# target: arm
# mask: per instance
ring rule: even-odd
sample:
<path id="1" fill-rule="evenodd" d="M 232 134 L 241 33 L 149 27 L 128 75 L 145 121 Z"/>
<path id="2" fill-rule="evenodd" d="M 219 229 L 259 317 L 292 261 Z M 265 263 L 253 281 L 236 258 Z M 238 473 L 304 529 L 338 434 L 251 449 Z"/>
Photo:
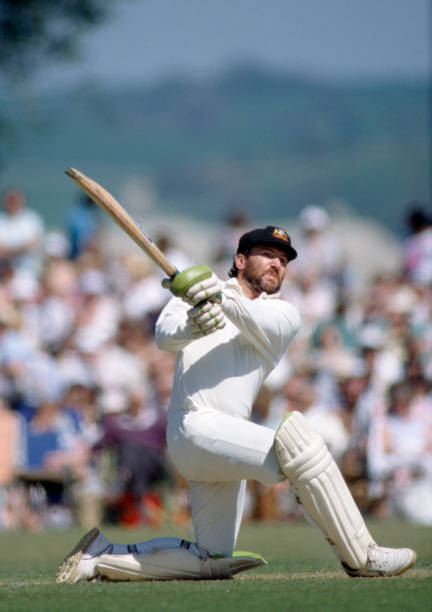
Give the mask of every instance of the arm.
<path id="1" fill-rule="evenodd" d="M 203 303 L 186 310 L 186 322 L 184 322 L 184 307 L 176 307 L 174 303 L 171 308 L 158 319 L 156 330 L 156 341 L 159 347 L 164 350 L 176 352 L 184 348 L 191 341 L 213 333 L 225 326 L 225 318 L 222 310 L 219 304 L 208 302 Z"/>
<path id="2" fill-rule="evenodd" d="M 206 266 L 194 266 L 178 274 L 173 281 L 167 280 L 164 286 L 193 306 L 200 306 L 204 300 L 221 303 L 222 311 L 246 338 L 264 357 L 274 367 L 279 361 L 291 341 L 299 329 L 300 319 L 298 312 L 292 305 L 279 299 L 264 296 L 253 301 L 243 296 L 238 284 L 229 282 L 224 285 Z M 177 301 L 177 307 L 172 306 L 172 299 L 162 313 L 156 339 L 158 346 L 166 350 L 177 351 L 183 349 L 193 337 L 184 320 L 176 317 L 175 308 L 180 309 L 182 302 Z"/>
<path id="3" fill-rule="evenodd" d="M 155 334 L 155 340 L 158 347 L 162 350 L 172 352 L 176 352 L 180 351 L 188 345 L 193 339 L 192 335 L 187 324 L 187 313 L 188 305 L 184 303 L 181 299 L 173 297 L 166 305 L 160 314 L 156 323 Z"/>
<path id="4" fill-rule="evenodd" d="M 222 298 L 220 291 L 222 286 L 221 282 L 206 265 L 198 265 L 189 268 L 175 275 L 174 279 L 164 279 L 162 286 L 169 289 L 177 298 L 171 299 L 161 313 L 156 324 L 155 337 L 158 347 L 165 351 L 177 352 L 182 350 L 193 340 L 210 334 L 224 327 L 225 323 L 223 313 L 219 303 Z"/>
<path id="5" fill-rule="evenodd" d="M 226 286 L 223 291 L 222 309 L 227 318 L 237 327 L 240 332 L 274 367 L 278 362 L 300 327 L 300 317 L 296 308 L 288 303 L 276 298 L 264 297 L 253 300 L 247 298 L 235 287 Z"/>

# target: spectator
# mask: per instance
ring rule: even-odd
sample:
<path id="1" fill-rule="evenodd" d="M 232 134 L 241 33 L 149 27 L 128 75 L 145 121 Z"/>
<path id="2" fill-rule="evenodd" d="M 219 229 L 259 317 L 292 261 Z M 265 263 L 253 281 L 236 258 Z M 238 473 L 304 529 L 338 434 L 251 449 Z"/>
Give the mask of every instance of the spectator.
<path id="1" fill-rule="evenodd" d="M 70 249 L 69 241 L 63 232 L 59 230 L 54 230 L 48 232 L 45 237 L 44 246 L 44 255 L 46 259 L 61 260 L 67 259 L 69 255 Z"/>
<path id="2" fill-rule="evenodd" d="M 284 390 L 287 402 L 286 409 L 288 411 L 297 410 L 303 413 L 314 429 L 322 436 L 336 460 L 340 461 L 349 444 L 349 430 L 344 418 L 342 418 L 341 411 L 320 401 L 315 384 L 310 372 L 303 372 L 292 376 L 286 384 Z"/>
<path id="3" fill-rule="evenodd" d="M 0 397 L 0 490 L 13 482 L 17 464 L 19 463 L 19 455 L 20 421 L 17 413 L 10 409 L 9 405 Z"/>
<path id="4" fill-rule="evenodd" d="M 109 293 L 108 283 L 102 271 L 96 268 L 87 270 L 79 277 L 78 283 L 81 299 L 74 334 L 74 339 L 77 349 L 89 353 L 96 352 L 115 337 L 120 319 L 120 306 L 117 299 Z"/>
<path id="5" fill-rule="evenodd" d="M 83 253 L 94 248 L 99 239 L 100 225 L 100 218 L 98 208 L 91 198 L 86 194 L 81 194 L 73 206 L 68 211 L 66 223 L 66 231 L 70 246 L 70 251 L 69 255 L 72 260 L 76 259 Z"/>
<path id="6" fill-rule="evenodd" d="M 112 403 L 113 389 L 101 399 L 102 408 L 106 411 L 101 423 L 102 435 L 93 448 L 94 452 L 108 447 L 115 450 L 116 476 L 110 495 L 111 503 L 116 508 L 117 520 L 121 524 L 130 526 L 148 522 L 154 526 L 154 507 L 152 503 L 150 516 L 148 516 L 149 495 L 154 485 L 166 479 L 165 443 L 166 414 L 148 395 L 143 387 L 124 392 L 116 405 Z M 150 499 L 154 502 L 155 498 L 151 495 Z M 114 412 L 106 410 L 115 408 Z"/>
<path id="7" fill-rule="evenodd" d="M 215 270 L 219 270 L 222 277 L 226 276 L 227 271 L 232 265 L 233 254 L 235 253 L 240 236 L 250 228 L 250 220 L 247 211 L 242 208 L 235 208 L 228 213 L 223 225 L 220 235 L 218 239 L 219 249 L 213 255 L 213 259 L 215 266 Z"/>
<path id="8" fill-rule="evenodd" d="M 156 314 L 160 311 L 166 303 L 168 298 L 165 291 L 161 285 L 161 276 L 155 273 L 151 268 L 151 264 L 142 259 L 128 258 L 126 263 L 129 275 L 129 284 L 126 291 L 123 292 L 124 297 L 122 306 L 126 317 L 130 320 L 135 321 L 141 321 L 147 317 L 154 319 Z"/>
<path id="9" fill-rule="evenodd" d="M 17 479 L 31 489 L 37 484 L 44 497 L 42 511 L 33 513 L 34 527 L 41 528 L 47 526 L 68 527 L 72 522 L 71 508 L 67 503 L 67 492 L 72 482 L 81 478 L 88 461 L 88 450 L 72 419 L 59 405 L 58 397 L 46 394 L 35 409 L 33 416 L 23 424 L 23 438 L 24 450 L 20 467 L 17 473 Z"/>
<path id="10" fill-rule="evenodd" d="M 421 284 L 430 284 L 432 281 L 432 225 L 431 220 L 421 204 L 413 203 L 406 219 L 409 231 L 409 235 L 404 241 L 402 246 L 403 272 L 406 278 L 410 281 Z"/>
<path id="11" fill-rule="evenodd" d="M 169 234 L 160 233 L 156 239 L 156 243 L 158 247 L 169 261 L 180 271 L 192 265 L 192 263 L 188 256 L 179 248 L 174 245 L 172 238 Z"/>
<path id="12" fill-rule="evenodd" d="M 298 247 L 299 257 L 294 267 L 297 278 L 309 277 L 316 278 L 330 282 L 336 287 L 340 287 L 343 280 L 343 261 L 341 248 L 329 231 L 330 218 L 327 212 L 321 206 L 309 205 L 302 209 L 299 216 L 301 235 Z"/>
<path id="13" fill-rule="evenodd" d="M 2 397 L 10 403 L 14 409 L 21 399 L 20 393 L 27 366 L 33 353 L 33 349 L 31 345 L 21 332 L 19 328 L 20 323 L 19 318 L 19 312 L 9 303 L 1 305 L 0 314 L 0 385 Z"/>
<path id="14" fill-rule="evenodd" d="M 376 495 L 380 494 L 384 499 L 388 513 L 396 513 L 413 522 L 432 525 L 432 405 L 430 399 L 423 398 L 423 407 L 419 407 L 418 396 L 412 383 L 406 379 L 395 384 L 390 388 L 387 399 L 387 411 L 382 419 L 376 419 L 372 425 L 369 441 L 368 456 L 370 473 Z"/>
<path id="15" fill-rule="evenodd" d="M 86 449 L 88 450 L 89 460 L 83 463 L 71 488 L 73 495 L 76 517 L 81 526 L 89 528 L 104 519 L 106 486 L 105 481 L 108 477 L 107 471 L 104 467 L 104 460 L 108 458 L 91 453 L 91 449 L 101 437 L 102 431 L 99 412 L 96 400 L 97 396 L 97 391 L 87 371 L 81 369 L 81 363 L 74 361 L 74 355 L 68 355 L 64 363 L 68 365 L 68 370 L 74 369 L 74 375 L 69 378 L 69 382 L 62 399 L 62 409 L 71 418 Z"/>
<path id="16" fill-rule="evenodd" d="M 39 249 L 41 245 L 44 233 L 43 221 L 37 212 L 27 207 L 25 194 L 18 189 L 7 189 L 3 195 L 3 211 L 0 215 L 0 256 L 10 261 L 15 269 L 24 269 L 36 275 L 40 269 L 40 256 Z"/>
<path id="17" fill-rule="evenodd" d="M 327 282 L 323 277 L 316 274 L 309 274 L 300 275 L 297 279 L 295 284 L 288 283 L 284 283 L 281 291 L 283 298 L 290 302 L 302 312 L 304 330 L 302 334 L 310 338 L 315 328 L 320 321 L 332 319 L 337 305 L 334 287 Z"/>

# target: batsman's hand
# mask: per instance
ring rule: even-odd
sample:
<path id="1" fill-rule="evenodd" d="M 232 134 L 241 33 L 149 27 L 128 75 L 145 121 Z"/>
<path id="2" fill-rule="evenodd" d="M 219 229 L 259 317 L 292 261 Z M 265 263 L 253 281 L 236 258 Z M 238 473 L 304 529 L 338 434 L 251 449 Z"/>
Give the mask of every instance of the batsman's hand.
<path id="1" fill-rule="evenodd" d="M 208 301 L 220 303 L 222 299 L 222 282 L 211 270 L 207 265 L 198 265 L 186 269 L 179 273 L 171 280 L 166 279 L 161 283 L 165 288 L 169 288 L 173 294 L 179 297 L 192 306 L 194 306 L 204 301 Z"/>
<path id="2" fill-rule="evenodd" d="M 211 334 L 224 327 L 226 323 L 224 314 L 219 304 L 210 302 L 207 302 L 203 304 L 196 306 L 188 311 L 187 325 L 194 339 Z"/>
<path id="3" fill-rule="evenodd" d="M 222 300 L 222 296 L 221 292 L 222 288 L 222 283 L 218 277 L 212 272 L 210 277 L 192 284 L 182 298 L 186 302 L 191 305 L 194 306 L 204 301 L 208 301 L 220 304 Z"/>

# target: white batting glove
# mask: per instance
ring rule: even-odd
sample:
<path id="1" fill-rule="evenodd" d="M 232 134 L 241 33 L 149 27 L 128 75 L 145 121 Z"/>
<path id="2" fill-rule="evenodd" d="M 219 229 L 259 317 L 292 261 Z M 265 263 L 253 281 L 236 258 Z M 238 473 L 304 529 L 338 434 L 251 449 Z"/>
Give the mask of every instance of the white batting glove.
<path id="1" fill-rule="evenodd" d="M 210 302 L 206 302 L 205 304 L 193 308 L 188 311 L 187 325 L 193 337 L 197 338 L 208 335 L 224 327 L 226 323 L 224 314 L 219 304 Z"/>
<path id="2" fill-rule="evenodd" d="M 222 282 L 213 272 L 210 277 L 191 285 L 185 294 L 182 298 L 184 301 L 193 306 L 198 304 L 203 301 L 209 301 L 215 303 L 220 303 L 222 299 L 221 291 L 222 289 Z"/>

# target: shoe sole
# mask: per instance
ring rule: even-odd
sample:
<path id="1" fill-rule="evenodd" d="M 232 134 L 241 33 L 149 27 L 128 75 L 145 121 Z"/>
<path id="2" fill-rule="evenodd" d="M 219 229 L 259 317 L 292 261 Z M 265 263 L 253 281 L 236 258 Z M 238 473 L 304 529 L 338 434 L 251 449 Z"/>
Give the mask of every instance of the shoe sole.
<path id="1" fill-rule="evenodd" d="M 85 551 L 99 535 L 99 529 L 95 527 L 88 532 L 83 536 L 75 547 L 65 558 L 58 568 L 56 575 L 56 583 L 73 583 L 77 572 L 78 566 L 83 554 Z"/>
<path id="2" fill-rule="evenodd" d="M 409 564 L 402 568 L 398 572 L 390 574 L 381 573 L 377 572 L 363 573 L 357 573 L 363 570 L 354 570 L 342 562 L 343 567 L 345 572 L 352 578 L 359 578 L 366 577 L 370 578 L 391 577 L 399 576 L 400 575 L 412 567 L 413 567 L 417 559 L 417 555 L 415 551 L 413 551 L 413 556 L 411 561 Z"/>

